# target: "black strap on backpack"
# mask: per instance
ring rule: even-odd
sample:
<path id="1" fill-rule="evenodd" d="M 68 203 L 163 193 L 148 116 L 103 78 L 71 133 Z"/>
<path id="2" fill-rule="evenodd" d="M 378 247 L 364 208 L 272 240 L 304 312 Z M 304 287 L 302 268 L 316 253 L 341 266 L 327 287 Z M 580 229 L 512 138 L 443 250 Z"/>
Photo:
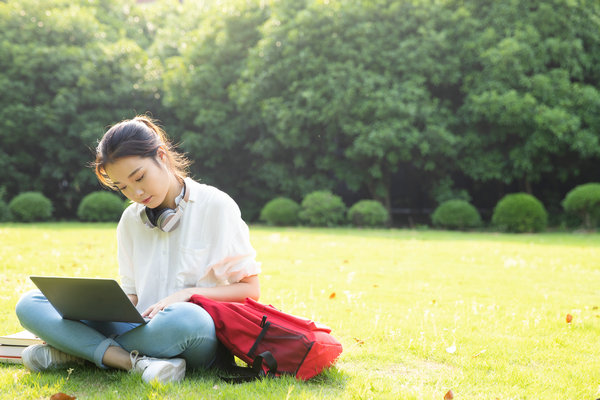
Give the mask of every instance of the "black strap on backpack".
<path id="1" fill-rule="evenodd" d="M 278 365 L 276 360 L 272 354 L 268 351 L 263 352 L 255 357 L 251 367 L 246 367 L 238 366 L 235 362 L 234 356 L 220 341 L 218 344 L 216 361 L 213 366 L 227 374 L 227 376 L 220 376 L 221 379 L 228 383 L 240 383 L 247 382 L 266 377 L 276 377 Z M 264 366 L 266 366 L 267 373 L 266 374 Z"/>
<path id="2" fill-rule="evenodd" d="M 267 377 L 276 377 L 278 365 L 276 360 L 270 351 L 265 351 L 254 357 L 257 348 L 263 339 L 271 325 L 267 320 L 267 316 L 263 316 L 260 325 L 262 329 L 250 350 L 248 351 L 247 356 L 254 359 L 251 367 L 240 367 L 235 363 L 233 354 L 220 342 L 217 352 L 217 362 L 215 363 L 218 368 L 224 369 L 227 373 L 234 374 L 234 376 L 220 377 L 228 383 L 239 383 L 246 382 Z M 265 374 L 265 368 L 267 371 Z"/>
<path id="3" fill-rule="evenodd" d="M 266 377 L 270 377 L 272 378 L 277 376 L 277 361 L 269 351 L 266 351 L 256 356 L 251 367 L 242 367 L 237 365 L 233 362 L 223 368 L 227 373 L 232 375 L 226 376 L 220 376 L 221 379 L 228 383 L 241 383 L 253 381 L 257 379 L 262 379 Z M 264 366 L 267 366 L 267 374 L 265 371 Z"/>

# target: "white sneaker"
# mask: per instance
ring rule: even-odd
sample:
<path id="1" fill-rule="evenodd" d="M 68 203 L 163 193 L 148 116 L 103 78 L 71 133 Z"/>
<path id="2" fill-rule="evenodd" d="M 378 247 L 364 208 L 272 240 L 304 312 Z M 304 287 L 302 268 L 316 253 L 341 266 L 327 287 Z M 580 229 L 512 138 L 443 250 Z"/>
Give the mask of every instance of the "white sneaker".
<path id="1" fill-rule="evenodd" d="M 37 344 L 29 346 L 23 351 L 21 356 L 23 363 L 29 370 L 38 372 L 42 371 L 65 364 L 72 363 L 81 363 L 84 361 L 77 357 L 68 354 L 54 348 L 46 344 Z"/>
<path id="2" fill-rule="evenodd" d="M 130 353 L 130 357 L 132 366 L 131 372 L 141 373 L 143 381 L 148 383 L 151 381 L 156 380 L 162 383 L 181 381 L 185 375 L 186 361 L 180 358 L 162 359 L 143 356 L 139 357 L 139 351 L 135 350 Z"/>

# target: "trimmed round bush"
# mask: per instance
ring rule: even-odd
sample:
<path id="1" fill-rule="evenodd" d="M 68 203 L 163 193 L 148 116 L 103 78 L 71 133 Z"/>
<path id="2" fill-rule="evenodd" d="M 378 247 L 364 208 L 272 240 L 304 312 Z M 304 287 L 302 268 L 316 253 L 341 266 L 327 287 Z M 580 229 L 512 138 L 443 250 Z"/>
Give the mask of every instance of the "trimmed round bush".
<path id="1" fill-rule="evenodd" d="M 587 183 L 576 187 L 567 193 L 562 203 L 563 207 L 567 213 L 574 214 L 580 217 L 582 220 L 584 228 L 588 229 L 592 229 L 596 227 L 600 221 L 600 183 Z"/>
<path id="2" fill-rule="evenodd" d="M 266 204 L 261 211 L 259 219 L 270 225 L 283 226 L 292 226 L 297 224 L 299 220 L 300 205 L 292 199 L 282 197 L 274 198 Z"/>
<path id="3" fill-rule="evenodd" d="M 120 197 L 113 193 L 105 191 L 96 191 L 85 196 L 80 203 L 77 212 L 79 219 L 83 221 L 96 222 L 105 222 L 118 221 L 124 209 L 124 203 Z"/>
<path id="4" fill-rule="evenodd" d="M 5 222 L 10 220 L 11 219 L 11 215 L 10 210 L 8 205 L 5 201 L 1 200 L 0 201 L 0 222 Z"/>
<path id="5" fill-rule="evenodd" d="M 548 216 L 544 206 L 538 199 L 531 195 L 526 193 L 513 193 L 505 196 L 497 203 L 494 209 L 492 219 L 492 224 L 502 231 L 521 233 L 526 232 L 538 232 L 544 230 L 547 225 Z"/>
<path id="6" fill-rule="evenodd" d="M 8 206 L 13 219 L 18 222 L 23 222 L 46 221 L 50 219 L 52 215 L 53 207 L 52 202 L 40 192 L 31 191 L 22 193 L 14 197 L 10 202 Z"/>
<path id="7" fill-rule="evenodd" d="M 481 217 L 477 209 L 467 201 L 458 199 L 444 201 L 437 207 L 431 217 L 434 225 L 440 227 L 451 229 L 456 229 L 460 230 L 468 228 L 475 228 L 481 226 Z"/>
<path id="8" fill-rule="evenodd" d="M 348 211 L 348 219 L 354 226 L 363 227 L 380 227 L 385 226 L 389 219 L 389 214 L 386 208 L 379 202 L 375 200 L 361 200 L 353 205 Z"/>
<path id="9" fill-rule="evenodd" d="M 307 224 L 313 226 L 337 226 L 344 222 L 347 208 L 340 197 L 328 191 L 316 191 L 306 195 L 301 204 L 300 219 Z"/>

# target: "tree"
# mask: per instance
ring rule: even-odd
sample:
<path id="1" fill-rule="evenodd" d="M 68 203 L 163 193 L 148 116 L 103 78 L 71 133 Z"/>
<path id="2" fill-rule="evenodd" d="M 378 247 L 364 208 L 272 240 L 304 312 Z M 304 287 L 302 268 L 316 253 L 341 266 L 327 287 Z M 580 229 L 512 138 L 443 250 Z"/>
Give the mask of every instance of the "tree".
<path id="1" fill-rule="evenodd" d="M 465 174 L 480 182 L 494 180 L 507 184 L 519 182 L 523 190 L 532 193 L 532 184 L 547 176 L 564 181 L 582 173 L 572 159 L 588 160 L 600 157 L 600 143 L 598 135 L 600 128 L 600 92 L 596 89 L 600 75 L 600 37 L 599 2 L 561 0 L 520 2 L 515 0 L 502 2 L 473 0 L 466 2 L 450 2 L 452 7 L 464 7 L 468 12 L 468 18 L 478 24 L 472 39 L 473 50 L 462 54 L 467 66 L 463 79 L 464 101 L 459 110 L 462 124 L 455 129 L 463 133 L 461 153 L 457 163 Z"/>
<path id="2" fill-rule="evenodd" d="M 247 149 L 253 145 L 254 130 L 248 126 L 247 117 L 240 111 L 231 95 L 232 86 L 236 83 L 244 69 L 248 51 L 260 38 L 259 28 L 266 18 L 267 10 L 259 4 L 237 1 L 206 10 L 200 22 L 180 39 L 180 54 L 166 59 L 167 72 L 164 77 L 165 105 L 171 109 L 177 118 L 178 125 L 176 131 L 183 149 L 196 161 L 192 169 L 205 181 L 221 187 L 243 204 L 242 209 L 252 217 L 256 215 L 270 194 L 256 184 L 257 180 L 256 161 Z"/>
<path id="3" fill-rule="evenodd" d="M 160 66 L 150 60 L 137 43 L 98 20 L 99 9 L 87 1 L 76 2 L 23 0 L 0 3 L 0 29 L 3 39 L 0 46 L 0 166 L 4 169 L 0 182 L 12 196 L 28 190 L 40 190 L 53 200 L 58 218 L 73 214 L 82 196 L 97 186 L 92 172 L 85 166 L 94 158 L 93 148 L 107 125 L 141 111 L 151 110 L 159 105 L 159 89 Z M 102 10 L 111 9 L 115 15 L 123 5 L 116 1 L 103 2 Z"/>
<path id="4" fill-rule="evenodd" d="M 281 2 L 264 27 L 264 37 L 250 55 L 247 72 L 237 90 L 240 103 L 260 116 L 263 126 L 259 140 L 268 152 L 266 158 L 274 162 L 292 178 L 297 170 L 310 171 L 312 177 L 327 176 L 333 172 L 335 180 L 341 180 L 353 191 L 366 184 L 373 198 L 380 200 L 389 209 L 392 203 L 390 192 L 393 174 L 405 163 L 411 163 L 423 172 L 442 167 L 453 157 L 456 138 L 448 128 L 453 119 L 449 103 L 437 99 L 432 92 L 433 87 L 456 84 L 460 60 L 452 55 L 452 47 L 443 28 L 453 19 L 453 14 L 426 1 L 417 4 L 393 1 L 365 2 L 312 2 L 292 16 L 287 13 L 287 2 Z M 436 61 L 440 57 L 447 57 L 443 64 Z"/>

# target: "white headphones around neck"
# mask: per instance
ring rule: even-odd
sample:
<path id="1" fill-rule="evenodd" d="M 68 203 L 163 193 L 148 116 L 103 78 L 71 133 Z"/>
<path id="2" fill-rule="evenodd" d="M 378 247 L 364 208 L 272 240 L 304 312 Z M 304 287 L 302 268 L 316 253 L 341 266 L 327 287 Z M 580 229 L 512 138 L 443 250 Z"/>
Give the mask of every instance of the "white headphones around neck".
<path id="1" fill-rule="evenodd" d="M 161 209 L 154 209 L 147 207 L 142 208 L 139 214 L 143 223 L 150 228 L 157 228 L 164 232 L 171 232 L 177 227 L 189 199 L 189 192 L 184 181 L 184 185 L 181 193 L 175 198 L 176 209 L 165 208 Z"/>

